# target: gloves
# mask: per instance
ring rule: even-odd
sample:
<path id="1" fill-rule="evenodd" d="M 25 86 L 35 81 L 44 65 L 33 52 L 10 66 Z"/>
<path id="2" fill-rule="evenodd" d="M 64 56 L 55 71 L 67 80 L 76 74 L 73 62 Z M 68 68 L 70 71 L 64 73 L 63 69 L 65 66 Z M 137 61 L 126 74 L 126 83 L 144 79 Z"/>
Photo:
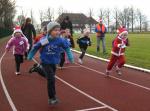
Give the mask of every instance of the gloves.
<path id="1" fill-rule="evenodd" d="M 127 46 L 124 44 L 118 44 L 118 48 L 125 48 Z"/>

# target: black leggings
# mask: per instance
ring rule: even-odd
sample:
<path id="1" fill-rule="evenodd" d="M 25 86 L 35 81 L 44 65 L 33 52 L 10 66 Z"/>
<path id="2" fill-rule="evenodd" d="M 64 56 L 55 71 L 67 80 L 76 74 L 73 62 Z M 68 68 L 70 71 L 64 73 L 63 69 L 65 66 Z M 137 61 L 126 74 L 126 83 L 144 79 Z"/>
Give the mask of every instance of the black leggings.
<path id="1" fill-rule="evenodd" d="M 63 52 L 62 54 L 61 52 L 60 58 L 61 60 L 59 65 L 61 66 L 59 67 L 63 67 L 65 60 L 65 52 Z"/>
<path id="2" fill-rule="evenodd" d="M 30 45 L 28 52 L 25 52 L 25 57 L 27 58 L 29 52 L 31 51 L 32 47 L 32 41 L 29 41 L 29 45 Z"/>
<path id="3" fill-rule="evenodd" d="M 16 72 L 20 72 L 20 64 L 23 63 L 23 55 L 14 54 L 16 55 L 14 55 L 15 57 L 16 68 Z"/>
<path id="4" fill-rule="evenodd" d="M 56 65 L 54 64 L 42 64 L 44 63 L 41 64 L 43 68 L 43 72 L 44 71 L 46 76 L 45 76 L 47 80 L 47 83 L 48 95 L 50 99 L 53 98 L 55 98 L 56 93 L 55 86 L 55 79 Z M 42 75 L 43 77 L 43 74 Z"/>
<path id="5" fill-rule="evenodd" d="M 82 52 L 80 56 L 79 57 L 80 59 L 84 59 L 83 58 L 86 52 L 87 48 L 88 47 L 80 47 L 81 52 Z"/>

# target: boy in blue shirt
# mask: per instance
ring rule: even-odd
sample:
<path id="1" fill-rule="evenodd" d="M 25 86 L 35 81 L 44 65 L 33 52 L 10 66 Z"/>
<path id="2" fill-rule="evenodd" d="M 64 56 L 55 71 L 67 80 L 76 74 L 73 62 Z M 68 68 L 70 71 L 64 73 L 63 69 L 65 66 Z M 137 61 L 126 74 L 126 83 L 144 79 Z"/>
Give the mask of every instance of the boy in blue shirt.
<path id="1" fill-rule="evenodd" d="M 56 64 L 59 64 L 60 62 L 60 55 L 62 48 L 66 51 L 68 58 L 72 64 L 74 61 L 74 59 L 71 51 L 70 48 L 68 41 L 60 37 L 59 38 L 60 32 L 60 25 L 56 22 L 50 22 L 47 26 L 47 35 L 44 37 L 38 42 L 34 45 L 28 56 L 28 59 L 31 60 L 39 49 L 40 49 L 40 53 L 41 65 L 43 69 L 45 76 L 47 79 L 48 94 L 49 100 L 48 98 L 48 103 L 53 105 L 58 103 L 58 99 L 56 98 L 55 81 Z M 44 75 L 42 74 L 41 74 L 42 76 Z"/>

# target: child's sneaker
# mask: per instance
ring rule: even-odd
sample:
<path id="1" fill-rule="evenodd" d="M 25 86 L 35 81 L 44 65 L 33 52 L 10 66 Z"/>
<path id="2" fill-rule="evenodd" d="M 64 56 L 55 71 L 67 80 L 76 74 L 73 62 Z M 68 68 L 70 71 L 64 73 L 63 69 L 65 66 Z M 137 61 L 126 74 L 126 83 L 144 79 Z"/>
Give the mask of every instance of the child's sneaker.
<path id="1" fill-rule="evenodd" d="M 108 78 L 110 75 L 110 71 L 106 70 L 106 73 L 105 73 Z"/>
<path id="2" fill-rule="evenodd" d="M 118 75 L 122 75 L 121 69 L 117 66 L 116 67 L 116 72 Z"/>
<path id="3" fill-rule="evenodd" d="M 20 75 L 22 73 L 18 72 L 15 72 L 16 75 Z"/>
<path id="4" fill-rule="evenodd" d="M 34 64 L 32 68 L 29 69 L 29 73 L 36 72 L 37 72 L 38 64 Z"/>
<path id="5" fill-rule="evenodd" d="M 48 99 L 48 104 L 51 105 L 55 105 L 59 103 L 59 102 L 58 98 L 51 98 L 53 99 Z"/>
<path id="6" fill-rule="evenodd" d="M 121 70 L 116 70 L 116 72 L 118 75 L 122 75 L 122 74 Z"/>
<path id="7" fill-rule="evenodd" d="M 79 57 L 78 62 L 81 64 L 83 64 L 82 58 L 81 60 Z"/>

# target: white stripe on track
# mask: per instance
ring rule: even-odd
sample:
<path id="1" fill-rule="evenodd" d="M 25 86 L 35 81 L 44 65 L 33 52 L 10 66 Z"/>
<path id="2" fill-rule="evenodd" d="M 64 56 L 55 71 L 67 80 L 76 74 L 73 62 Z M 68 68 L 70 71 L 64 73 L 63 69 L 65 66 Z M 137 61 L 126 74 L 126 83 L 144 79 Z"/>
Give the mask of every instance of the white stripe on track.
<path id="1" fill-rule="evenodd" d="M 110 109 L 113 111 L 119 111 L 114 108 L 102 102 L 95 98 L 84 92 L 72 85 L 62 79 L 57 76 L 56 77 L 57 79 L 68 86 L 75 90 L 81 94 L 82 94 L 92 100 Z"/>
<path id="2" fill-rule="evenodd" d="M 149 91 L 150 91 L 150 88 L 148 87 L 143 86 L 129 81 L 118 78 L 110 75 L 111 78 L 121 81 L 125 83 L 126 83 L 139 87 L 143 89 L 145 89 Z M 97 73 L 105 76 L 107 75 L 104 73 L 91 68 L 81 65 L 77 63 L 74 63 L 84 68 Z"/>
<path id="3" fill-rule="evenodd" d="M 2 71 L 1 66 L 2 60 L 6 53 L 7 52 L 5 52 L 0 59 L 0 79 L 2 86 L 3 89 L 7 99 L 13 111 L 17 111 L 17 110 L 9 94 L 3 79 L 1 69 Z"/>
<path id="4" fill-rule="evenodd" d="M 108 108 L 106 106 L 102 106 L 100 107 L 91 108 L 87 109 L 77 110 L 75 111 L 93 111 L 94 110 Z"/>

